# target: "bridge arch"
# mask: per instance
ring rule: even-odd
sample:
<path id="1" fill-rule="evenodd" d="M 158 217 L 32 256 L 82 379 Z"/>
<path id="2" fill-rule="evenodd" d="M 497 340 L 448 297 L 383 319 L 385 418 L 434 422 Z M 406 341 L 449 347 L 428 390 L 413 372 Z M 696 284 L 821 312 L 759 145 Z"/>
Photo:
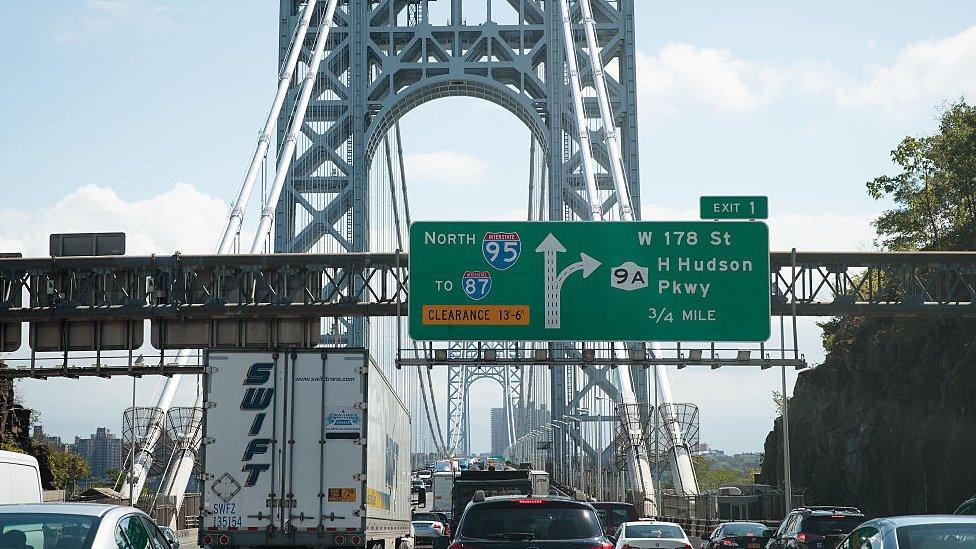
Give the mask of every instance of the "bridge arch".
<path id="1" fill-rule="evenodd" d="M 368 165 L 382 142 L 383 138 L 396 122 L 416 107 L 441 98 L 454 97 L 467 97 L 481 99 L 495 104 L 509 111 L 525 124 L 542 148 L 543 153 L 548 160 L 550 146 L 547 135 L 548 129 L 546 121 L 534 103 L 540 101 L 516 92 L 509 87 L 484 77 L 470 75 L 458 76 L 445 75 L 423 80 L 404 89 L 394 99 L 387 101 L 381 111 L 377 113 L 371 122 L 367 134 L 366 157 Z"/>

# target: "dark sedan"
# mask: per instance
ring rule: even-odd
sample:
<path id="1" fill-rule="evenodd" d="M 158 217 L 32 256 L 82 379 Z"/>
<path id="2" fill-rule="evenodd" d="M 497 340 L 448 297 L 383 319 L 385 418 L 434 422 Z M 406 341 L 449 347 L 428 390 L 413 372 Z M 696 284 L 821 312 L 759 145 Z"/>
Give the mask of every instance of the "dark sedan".
<path id="1" fill-rule="evenodd" d="M 721 524 L 708 536 L 703 536 L 703 543 L 700 549 L 731 549 L 735 548 L 750 549 L 761 549 L 765 546 L 767 539 L 763 537 L 767 528 L 762 523 L 736 521 Z"/>

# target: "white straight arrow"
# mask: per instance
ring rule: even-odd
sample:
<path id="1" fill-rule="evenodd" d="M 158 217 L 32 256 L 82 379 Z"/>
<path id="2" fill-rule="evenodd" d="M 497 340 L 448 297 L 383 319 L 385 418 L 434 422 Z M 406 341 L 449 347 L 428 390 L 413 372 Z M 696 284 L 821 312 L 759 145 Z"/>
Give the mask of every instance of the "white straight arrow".
<path id="1" fill-rule="evenodd" d="M 567 266 L 556 276 L 557 262 L 557 254 L 567 251 L 554 235 L 550 233 L 534 251 L 544 254 L 545 305 L 545 329 L 559 329 L 561 324 L 560 316 L 561 288 L 566 279 L 573 273 L 582 270 L 584 279 L 588 277 L 594 270 L 600 266 L 601 262 L 584 253 L 579 254 L 582 260 Z"/>

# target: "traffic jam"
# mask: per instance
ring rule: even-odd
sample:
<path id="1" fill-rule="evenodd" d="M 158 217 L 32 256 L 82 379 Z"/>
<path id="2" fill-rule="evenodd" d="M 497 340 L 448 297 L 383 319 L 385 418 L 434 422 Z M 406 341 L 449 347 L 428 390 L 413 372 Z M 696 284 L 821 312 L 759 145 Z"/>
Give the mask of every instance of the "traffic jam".
<path id="1" fill-rule="evenodd" d="M 897 549 L 976 548 L 976 497 L 961 504 L 954 514 L 870 518 L 853 506 L 804 506 L 792 510 L 779 522 L 735 520 L 718 522 L 707 533 L 690 536 L 685 529 L 691 521 L 669 520 L 662 517 L 642 517 L 632 503 L 594 501 L 581 493 L 563 494 L 555 487 L 548 487 L 548 476 L 542 471 L 512 469 L 505 464 L 489 462 L 484 464 L 474 459 L 437 461 L 432 468 L 413 473 L 413 490 L 427 492 L 427 509 L 417 509 L 413 514 L 413 543 L 415 548 L 446 549 L 851 549 Z"/>

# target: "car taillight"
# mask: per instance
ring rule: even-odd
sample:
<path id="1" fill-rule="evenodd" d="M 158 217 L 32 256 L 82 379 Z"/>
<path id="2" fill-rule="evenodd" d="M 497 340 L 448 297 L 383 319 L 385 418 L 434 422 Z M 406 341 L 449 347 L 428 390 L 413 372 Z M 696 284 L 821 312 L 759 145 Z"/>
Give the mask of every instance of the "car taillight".
<path id="1" fill-rule="evenodd" d="M 827 539 L 824 535 L 804 533 L 802 532 L 797 535 L 797 541 L 803 543 L 813 541 L 821 541 Z"/>
<path id="2" fill-rule="evenodd" d="M 724 539 L 723 541 L 722 539 L 721 545 L 730 546 L 734 546 L 737 544 L 733 541 L 728 539 Z"/>
<path id="3" fill-rule="evenodd" d="M 544 501 L 540 499 L 519 499 L 516 503 L 523 504 L 540 504 L 544 503 Z"/>
<path id="4" fill-rule="evenodd" d="M 602 542 L 601 544 L 590 547 L 589 549 L 614 549 L 615 545 L 609 542 Z M 631 546 L 625 545 L 624 544 L 624 548 L 627 548 Z M 635 548 L 630 548 L 633 549 L 637 549 Z"/>
<path id="5" fill-rule="evenodd" d="M 463 544 L 463 543 L 456 542 L 449 545 L 447 549 L 475 549 L 475 547 L 468 545 Z"/>

